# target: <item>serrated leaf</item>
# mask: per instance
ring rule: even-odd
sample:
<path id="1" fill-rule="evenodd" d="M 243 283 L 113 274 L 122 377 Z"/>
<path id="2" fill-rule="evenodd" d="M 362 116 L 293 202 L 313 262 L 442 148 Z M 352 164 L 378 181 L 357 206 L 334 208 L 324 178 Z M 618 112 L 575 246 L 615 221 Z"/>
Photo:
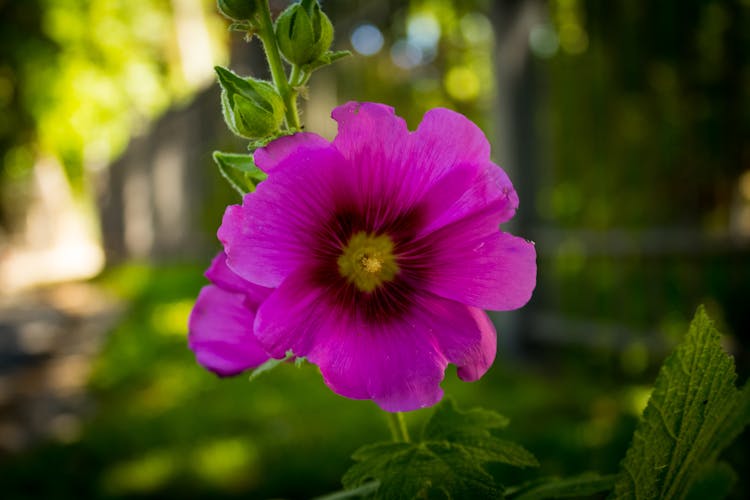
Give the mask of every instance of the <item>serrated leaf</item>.
<path id="1" fill-rule="evenodd" d="M 501 429 L 508 426 L 509 420 L 505 417 L 495 412 L 481 408 L 477 408 L 462 412 L 457 410 L 452 400 L 448 399 L 436 407 L 432 417 L 425 426 L 422 435 L 423 439 L 442 440 L 452 440 L 461 439 L 468 436 L 487 437 L 489 429 Z"/>
<path id="2" fill-rule="evenodd" d="M 280 359 L 271 358 L 256 368 L 251 372 L 249 376 L 248 381 L 252 381 L 264 373 L 266 373 L 279 365 L 284 362 L 288 361 L 294 357 L 293 353 L 290 349 L 286 354 L 284 358 Z"/>
<path id="3" fill-rule="evenodd" d="M 736 377 L 733 359 L 722 351 L 720 337 L 704 310 L 700 306 L 691 324 L 685 340 L 665 362 L 656 380 L 654 390 L 634 435 L 632 443 L 621 465 L 613 494 L 614 498 L 684 498 L 701 469 L 714 463 L 719 453 L 742 431 L 750 419 L 750 392 L 747 385 L 740 391 L 733 385 Z"/>
<path id="4" fill-rule="evenodd" d="M 387 476 L 389 471 L 388 468 L 393 460 L 401 454 L 409 451 L 415 446 L 410 443 L 380 442 L 364 446 L 355 451 L 351 458 L 357 462 L 342 476 L 342 483 L 346 489 L 357 487 L 379 476 Z"/>
<path id="5" fill-rule="evenodd" d="M 226 153 L 215 151 L 213 157 L 223 177 L 228 181 L 230 185 L 242 195 L 254 191 L 257 184 L 266 179 L 267 175 L 256 166 L 251 155 L 241 154 Z"/>
<path id="6" fill-rule="evenodd" d="M 493 478 L 482 468 L 476 465 L 476 461 L 461 448 L 453 448 L 449 442 L 413 443 L 382 443 L 387 446 L 378 447 L 377 454 L 373 454 L 373 450 L 368 450 L 367 458 L 352 467 L 341 480 L 346 488 L 353 488 L 374 479 L 380 480 L 380 485 L 375 494 L 375 498 L 388 500 L 434 496 L 429 492 L 439 492 L 446 498 L 496 498 L 502 494 L 502 489 L 495 484 Z"/>
<path id="7" fill-rule="evenodd" d="M 602 476 L 597 473 L 587 472 L 574 477 L 566 478 L 542 478 L 508 490 L 508 497 L 514 500 L 538 500 L 558 498 L 582 498 L 613 489 L 616 478 L 615 474 Z"/>
<path id="8" fill-rule="evenodd" d="M 424 498 L 501 498 L 504 490 L 482 466 L 488 462 L 500 462 L 521 467 L 538 465 L 533 455 L 519 445 L 495 437 L 488 430 L 507 426 L 507 419 L 493 412 L 485 410 L 458 411 L 450 400 L 446 399 L 436 409 L 423 431 L 421 441 L 417 443 L 389 442 L 372 444 L 361 448 L 354 453 L 353 458 L 356 462 L 341 479 L 346 488 L 355 488 L 374 480 L 381 482 L 374 497 L 379 499 Z"/>
<path id="9" fill-rule="evenodd" d="M 484 462 L 498 462 L 519 467 L 534 466 L 539 465 L 534 456 L 518 444 L 497 438 L 490 433 L 490 429 L 499 429 L 507 427 L 509 420 L 505 417 L 495 412 L 479 408 L 463 412 L 456 409 L 452 400 L 447 399 L 436 408 L 432 417 L 425 426 L 422 436 L 422 441 L 438 441 L 445 440 L 464 447 L 478 459 Z"/>

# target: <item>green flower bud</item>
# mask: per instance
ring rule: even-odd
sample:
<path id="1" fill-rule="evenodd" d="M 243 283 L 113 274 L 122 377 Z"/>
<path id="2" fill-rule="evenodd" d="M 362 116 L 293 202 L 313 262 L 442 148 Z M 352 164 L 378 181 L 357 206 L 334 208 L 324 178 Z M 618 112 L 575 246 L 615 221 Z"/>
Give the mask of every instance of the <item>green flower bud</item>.
<path id="1" fill-rule="evenodd" d="M 282 98 L 270 83 L 252 78 L 242 78 L 226 68 L 215 67 L 222 90 L 221 100 L 224 117 L 228 126 L 235 134 L 247 138 L 261 138 L 277 133 L 284 119 L 284 106 Z"/>
<path id="2" fill-rule="evenodd" d="M 301 65 L 309 64 L 314 62 L 328 51 L 333 41 L 333 26 L 328 17 L 323 13 L 317 0 L 303 0 L 299 3 L 292 4 L 277 18 L 275 27 L 279 48 L 285 59 L 291 63 Z"/>
<path id="3" fill-rule="evenodd" d="M 227 18 L 239 21 L 252 19 L 259 10 L 258 0 L 217 0 L 217 6 L 219 11 Z"/>

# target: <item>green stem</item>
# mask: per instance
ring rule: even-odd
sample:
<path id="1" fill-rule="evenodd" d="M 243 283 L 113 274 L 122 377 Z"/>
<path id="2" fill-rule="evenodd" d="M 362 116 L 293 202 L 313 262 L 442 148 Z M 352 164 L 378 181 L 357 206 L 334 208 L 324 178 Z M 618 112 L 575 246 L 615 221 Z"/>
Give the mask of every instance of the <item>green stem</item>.
<path id="1" fill-rule="evenodd" d="M 261 39 L 274 83 L 285 104 L 285 116 L 288 129 L 295 130 L 301 130 L 300 121 L 297 106 L 297 92 L 293 90 L 286 78 L 286 75 L 274 33 L 273 23 L 271 18 L 268 0 L 264 0 L 261 4 L 261 8 L 258 18 L 258 35 Z"/>
<path id="2" fill-rule="evenodd" d="M 399 442 L 410 442 L 410 440 L 408 432 L 403 413 L 399 412 L 393 413 L 387 412 L 386 416 L 388 420 L 388 424 L 394 441 Z"/>
<path id="3" fill-rule="evenodd" d="M 293 88 L 296 88 L 306 84 L 310 78 L 312 72 L 307 72 L 302 69 L 299 65 L 293 65 L 289 80 L 290 84 Z"/>
<path id="4" fill-rule="evenodd" d="M 299 79 L 300 81 L 301 71 L 300 66 L 296 64 L 293 64 L 289 78 L 289 82 L 292 87 L 296 87 L 300 84 Z"/>

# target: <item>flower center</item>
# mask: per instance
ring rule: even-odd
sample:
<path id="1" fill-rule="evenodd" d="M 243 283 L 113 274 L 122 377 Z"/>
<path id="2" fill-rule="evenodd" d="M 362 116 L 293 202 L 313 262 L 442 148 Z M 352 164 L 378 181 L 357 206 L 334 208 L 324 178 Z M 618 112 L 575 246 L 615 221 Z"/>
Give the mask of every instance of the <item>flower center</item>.
<path id="1" fill-rule="evenodd" d="M 377 256 L 370 256 L 366 254 L 361 257 L 360 264 L 361 268 L 368 273 L 375 274 L 380 272 L 382 268 L 383 260 Z"/>
<path id="2" fill-rule="evenodd" d="M 352 236 L 344 248 L 337 262 L 340 274 L 361 291 L 370 293 L 384 283 L 392 280 L 399 271 L 393 251 L 393 241 L 386 235 L 373 235 L 360 231 Z"/>

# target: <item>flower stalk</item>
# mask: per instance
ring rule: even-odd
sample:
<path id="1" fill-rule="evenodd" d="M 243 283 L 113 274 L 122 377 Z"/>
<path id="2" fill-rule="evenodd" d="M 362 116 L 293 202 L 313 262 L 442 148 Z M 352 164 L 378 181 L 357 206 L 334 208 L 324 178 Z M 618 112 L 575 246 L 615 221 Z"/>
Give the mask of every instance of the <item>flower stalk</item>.
<path id="1" fill-rule="evenodd" d="M 403 412 L 387 412 L 386 415 L 390 431 L 395 442 L 403 442 L 408 443 L 410 440 Z"/>
<path id="2" fill-rule="evenodd" d="M 293 89 L 286 77 L 277 42 L 271 17 L 268 0 L 260 2 L 260 10 L 257 17 L 258 21 L 257 34 L 262 42 L 271 73 L 273 82 L 282 98 L 285 106 L 285 116 L 287 129 L 295 131 L 301 130 L 298 108 L 297 107 L 297 91 Z"/>

